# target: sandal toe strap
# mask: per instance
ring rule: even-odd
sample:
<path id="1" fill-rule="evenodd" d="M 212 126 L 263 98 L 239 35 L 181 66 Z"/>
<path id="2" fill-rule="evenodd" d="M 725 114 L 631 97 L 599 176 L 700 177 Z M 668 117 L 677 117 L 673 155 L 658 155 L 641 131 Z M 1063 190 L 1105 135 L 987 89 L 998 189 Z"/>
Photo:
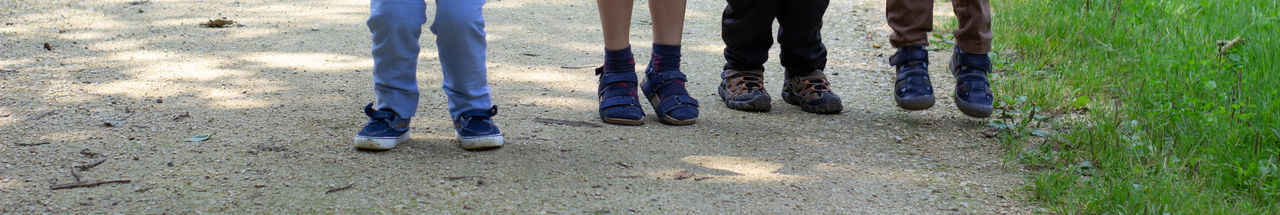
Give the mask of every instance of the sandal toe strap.
<path id="1" fill-rule="evenodd" d="M 604 109 L 615 107 L 626 106 L 632 106 L 639 107 L 639 101 L 636 97 L 615 96 L 617 97 L 605 98 L 601 103 L 599 108 Z"/>
<path id="2" fill-rule="evenodd" d="M 694 107 L 698 107 L 699 105 L 697 101 L 691 97 L 684 95 L 677 95 L 673 96 L 662 97 L 658 105 L 658 109 L 664 113 L 668 113 L 678 107 L 680 107 L 683 105 L 691 105 Z"/>

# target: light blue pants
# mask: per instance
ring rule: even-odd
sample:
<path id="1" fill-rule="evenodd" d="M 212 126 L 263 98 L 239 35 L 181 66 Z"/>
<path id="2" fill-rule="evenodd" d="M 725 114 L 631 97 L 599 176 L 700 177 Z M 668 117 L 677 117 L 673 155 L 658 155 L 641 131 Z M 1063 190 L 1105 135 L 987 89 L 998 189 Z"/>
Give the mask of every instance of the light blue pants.
<path id="1" fill-rule="evenodd" d="M 366 23 L 372 33 L 372 54 L 374 61 L 373 76 L 376 95 L 375 110 L 391 109 L 403 118 L 413 118 L 418 105 L 419 93 L 416 77 L 417 60 L 420 49 L 419 40 L 426 17 L 424 0 L 371 0 L 371 16 Z M 464 111 L 492 108 L 492 103 L 487 82 L 486 57 L 486 44 L 482 11 L 485 0 L 436 0 L 437 12 L 430 30 L 437 35 L 437 45 L 443 72 L 443 88 L 448 98 L 450 114 L 454 120 Z"/>

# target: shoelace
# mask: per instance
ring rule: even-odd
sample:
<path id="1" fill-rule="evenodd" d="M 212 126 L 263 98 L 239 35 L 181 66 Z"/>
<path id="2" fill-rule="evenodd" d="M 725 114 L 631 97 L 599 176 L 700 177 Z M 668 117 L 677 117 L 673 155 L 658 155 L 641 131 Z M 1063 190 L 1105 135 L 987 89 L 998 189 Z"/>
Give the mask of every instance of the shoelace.
<path id="1" fill-rule="evenodd" d="M 819 94 L 830 91 L 829 85 L 825 79 L 811 79 L 809 80 L 804 80 L 803 82 L 805 91 L 809 91 L 805 95 L 812 95 Z"/>
<path id="2" fill-rule="evenodd" d="M 745 90 L 757 90 L 763 88 L 763 79 L 760 77 L 745 75 L 739 75 L 735 77 L 732 77 L 737 79 L 737 80 L 735 85 L 740 86 Z"/>

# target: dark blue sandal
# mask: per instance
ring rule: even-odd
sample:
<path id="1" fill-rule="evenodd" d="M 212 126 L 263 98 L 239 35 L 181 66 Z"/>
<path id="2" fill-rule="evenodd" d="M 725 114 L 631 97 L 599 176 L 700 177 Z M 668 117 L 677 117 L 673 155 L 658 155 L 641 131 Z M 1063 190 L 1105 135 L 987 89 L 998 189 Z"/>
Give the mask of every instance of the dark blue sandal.
<path id="1" fill-rule="evenodd" d="M 899 49 L 894 55 L 890 57 L 890 64 L 895 67 L 896 73 L 896 78 L 894 90 L 894 95 L 895 101 L 899 107 L 908 110 L 923 110 L 931 108 L 935 104 L 935 99 L 928 71 L 928 52 L 921 46 L 907 46 Z"/>
<path id="2" fill-rule="evenodd" d="M 649 100 L 661 123 L 672 125 L 687 125 L 694 124 L 698 115 L 698 102 L 688 94 L 685 85 L 687 80 L 686 76 L 677 69 L 673 69 L 662 71 L 655 71 L 652 66 L 646 72 L 646 80 L 642 88 L 645 95 Z"/>
<path id="3" fill-rule="evenodd" d="M 988 74 L 991 70 L 991 65 L 989 57 L 985 55 L 966 54 L 956 47 L 949 67 L 956 79 L 954 100 L 958 109 L 966 115 L 978 118 L 985 118 L 990 116 L 993 111 L 993 95 L 988 78 Z"/>
<path id="4" fill-rule="evenodd" d="M 599 108 L 600 116 L 603 122 L 611 124 L 624 125 L 643 125 L 644 114 L 639 102 L 637 93 L 637 77 L 634 71 L 605 71 L 604 67 L 600 67 L 596 69 L 596 74 L 600 76 L 599 82 L 598 93 L 601 102 Z"/>

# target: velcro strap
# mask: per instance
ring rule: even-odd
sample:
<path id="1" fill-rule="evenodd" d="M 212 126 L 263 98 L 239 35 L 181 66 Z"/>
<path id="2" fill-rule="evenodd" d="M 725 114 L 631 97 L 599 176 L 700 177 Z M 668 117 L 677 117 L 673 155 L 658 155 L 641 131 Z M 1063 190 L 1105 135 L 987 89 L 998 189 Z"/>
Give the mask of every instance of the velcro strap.
<path id="1" fill-rule="evenodd" d="M 929 74 L 928 74 L 927 70 L 911 70 L 907 71 L 901 72 L 897 74 L 897 81 L 901 81 L 906 80 L 910 78 L 919 78 L 928 77 Z"/>
<path id="2" fill-rule="evenodd" d="M 922 48 L 906 48 L 902 51 L 890 57 L 890 65 L 897 66 L 914 61 L 928 61 L 928 52 Z"/>
<path id="3" fill-rule="evenodd" d="M 601 85 L 607 85 L 622 82 L 637 83 L 637 78 L 636 73 L 632 72 L 630 73 L 605 73 L 601 75 L 600 82 Z"/>
<path id="4" fill-rule="evenodd" d="M 987 76 L 983 74 L 979 73 L 967 73 L 965 74 L 961 74 L 956 76 L 957 81 L 977 81 L 986 82 L 987 80 Z"/>
<path id="5" fill-rule="evenodd" d="M 680 80 L 687 81 L 687 80 L 686 76 L 682 73 L 677 71 L 671 71 L 667 72 L 660 72 L 658 77 L 660 78 L 661 83 L 666 83 L 670 82 L 674 80 Z"/>
<path id="6" fill-rule="evenodd" d="M 618 106 L 634 106 L 639 107 L 639 102 L 636 97 L 622 96 L 615 96 L 613 97 L 604 99 L 601 103 L 600 108 L 603 109 Z"/>
<path id="7" fill-rule="evenodd" d="M 695 107 L 699 106 L 698 102 L 694 99 L 688 96 L 679 95 L 677 96 L 670 96 L 662 98 L 658 105 L 658 109 L 662 110 L 664 114 L 676 108 L 679 105 L 685 104 L 692 105 Z"/>
<path id="8" fill-rule="evenodd" d="M 666 96 L 679 95 L 688 95 L 688 93 L 684 86 L 678 84 L 674 82 L 666 82 L 661 85 L 657 87 L 657 88 L 653 93 L 660 95 Z"/>
<path id="9" fill-rule="evenodd" d="M 958 52 L 955 54 L 959 55 L 959 62 L 958 62 L 961 67 L 967 67 L 972 70 L 979 70 L 983 72 L 989 72 L 991 69 L 990 60 L 989 56 L 984 54 L 982 55 L 971 54 Z"/>

